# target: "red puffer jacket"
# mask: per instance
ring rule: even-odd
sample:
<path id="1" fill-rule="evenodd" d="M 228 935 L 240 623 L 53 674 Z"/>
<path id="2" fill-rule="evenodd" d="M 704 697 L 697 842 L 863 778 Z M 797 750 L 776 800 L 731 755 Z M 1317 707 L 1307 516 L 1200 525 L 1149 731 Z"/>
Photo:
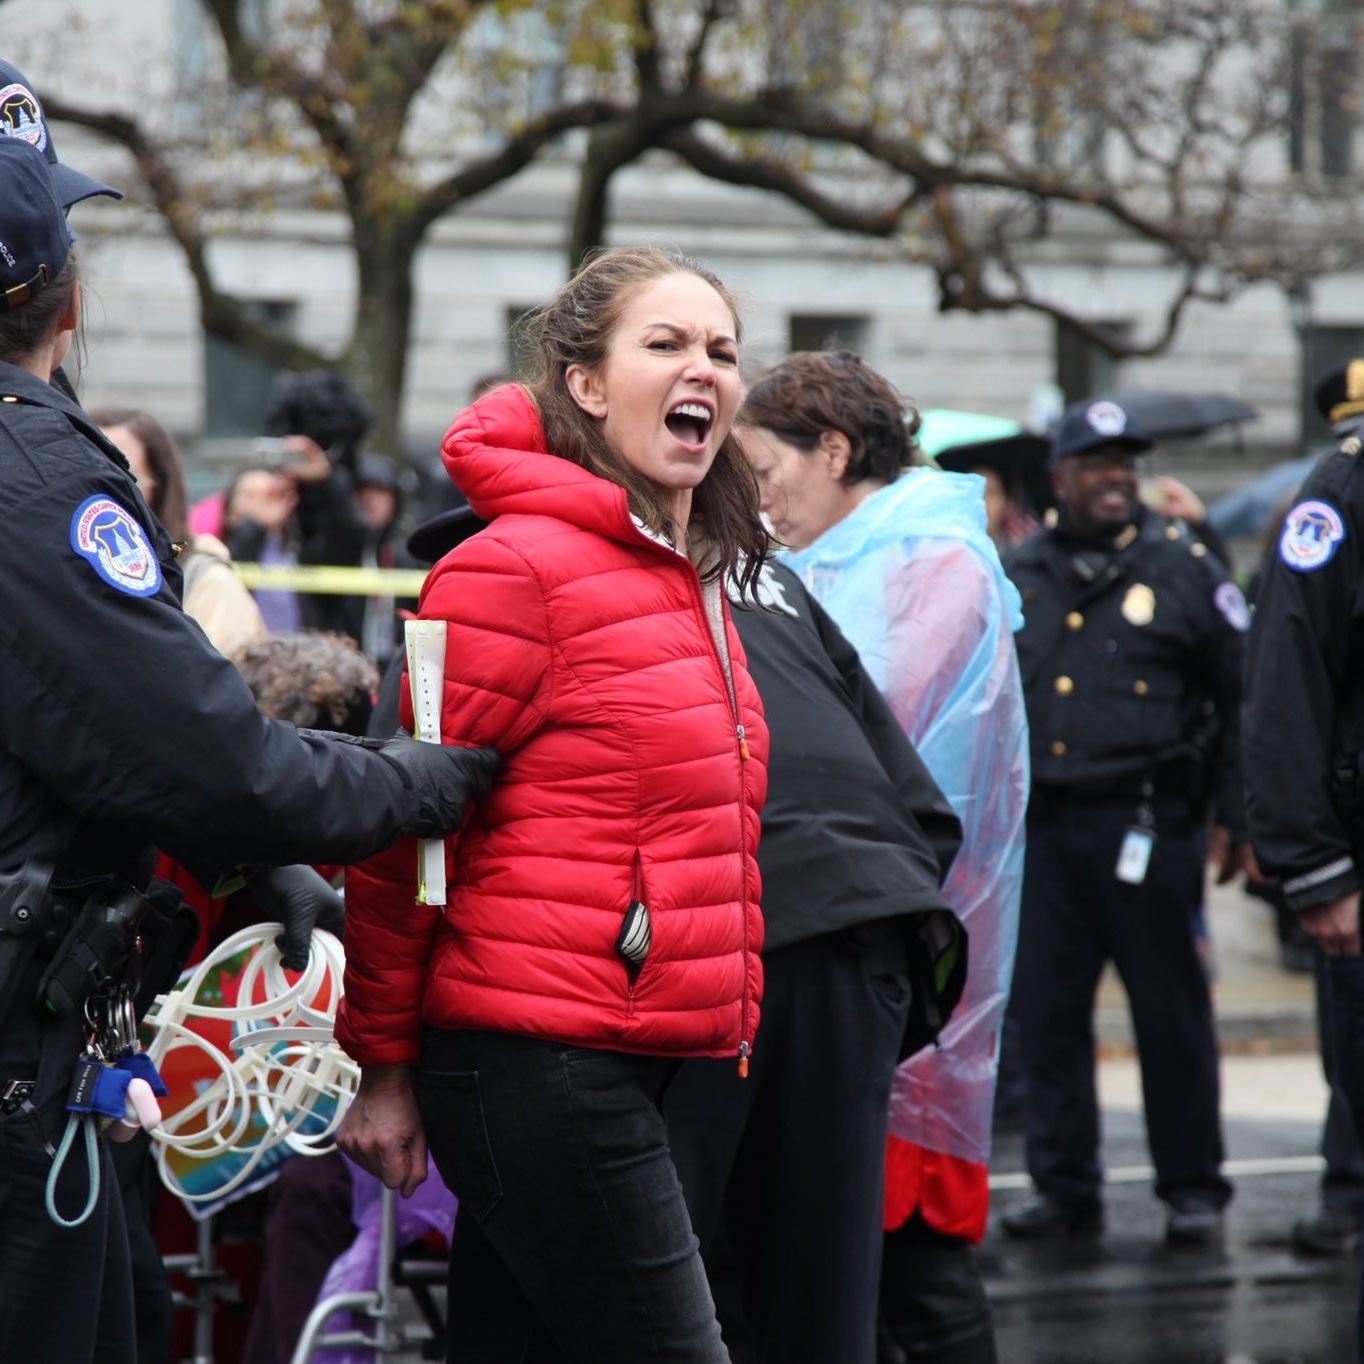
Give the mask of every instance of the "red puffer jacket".
<path id="1" fill-rule="evenodd" d="M 547 452 L 538 417 L 522 389 L 505 386 L 460 414 L 442 447 L 450 475 L 491 526 L 442 559 L 424 585 L 419 614 L 448 621 L 442 738 L 497 749 L 505 759 L 496 785 L 451 847 L 447 912 L 414 903 L 418 852 L 409 840 L 350 871 L 347 878 L 346 981 L 335 1034 L 361 1064 L 415 1061 L 422 1026 L 496 1029 L 623 1051 L 671 1055 L 747 1055 L 757 1024 L 761 990 L 759 880 L 755 857 L 766 778 L 767 735 L 759 700 L 726 606 L 722 617 L 731 663 L 728 677 L 707 621 L 706 594 L 691 562 L 638 529 L 621 488 Z M 653 932 L 648 954 L 634 983 L 615 947 L 633 899 L 647 905 Z"/>

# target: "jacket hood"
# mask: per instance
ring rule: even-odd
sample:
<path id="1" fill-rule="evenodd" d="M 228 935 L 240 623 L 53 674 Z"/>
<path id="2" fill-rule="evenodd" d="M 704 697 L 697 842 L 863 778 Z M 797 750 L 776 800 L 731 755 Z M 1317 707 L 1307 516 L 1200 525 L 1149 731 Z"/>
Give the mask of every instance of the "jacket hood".
<path id="1" fill-rule="evenodd" d="M 477 515 L 488 521 L 502 514 L 548 515 L 612 538 L 634 540 L 638 536 L 623 488 L 549 452 L 537 410 L 522 386 L 513 384 L 493 390 L 459 413 L 442 443 L 442 458 L 448 473 Z"/>

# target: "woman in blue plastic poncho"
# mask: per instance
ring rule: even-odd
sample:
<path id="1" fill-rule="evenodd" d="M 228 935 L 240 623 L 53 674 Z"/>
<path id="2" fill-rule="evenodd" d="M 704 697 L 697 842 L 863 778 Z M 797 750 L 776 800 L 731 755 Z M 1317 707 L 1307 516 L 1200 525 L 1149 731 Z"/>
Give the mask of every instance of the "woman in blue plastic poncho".
<path id="1" fill-rule="evenodd" d="M 970 933 L 970 967 L 965 994 L 936 1047 L 901 1064 L 891 1101 L 881 1313 L 899 1343 L 946 1364 L 982 1364 L 995 1358 L 988 1308 L 971 1248 L 984 1234 L 988 1209 L 987 1165 L 999 1034 L 1016 940 L 1028 778 L 1026 721 L 1012 634 L 1022 624 L 1018 593 L 1005 577 L 987 531 L 981 478 L 913 466 L 916 413 L 889 383 L 851 352 L 795 353 L 753 385 L 740 412 L 744 443 L 762 485 L 764 510 L 792 568 L 843 629 L 963 823 L 963 844 L 944 885 L 944 896 Z"/>

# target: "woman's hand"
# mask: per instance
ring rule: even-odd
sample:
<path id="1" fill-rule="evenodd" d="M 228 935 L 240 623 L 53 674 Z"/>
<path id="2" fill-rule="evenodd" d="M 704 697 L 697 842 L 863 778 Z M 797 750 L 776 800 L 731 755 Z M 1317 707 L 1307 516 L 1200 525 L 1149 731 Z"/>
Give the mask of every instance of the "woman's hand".
<path id="1" fill-rule="evenodd" d="M 399 1189 L 404 1197 L 410 1196 L 428 1176 L 427 1149 L 409 1065 L 377 1065 L 363 1067 L 358 1091 L 337 1132 L 335 1141 L 343 1153 L 390 1188 Z"/>

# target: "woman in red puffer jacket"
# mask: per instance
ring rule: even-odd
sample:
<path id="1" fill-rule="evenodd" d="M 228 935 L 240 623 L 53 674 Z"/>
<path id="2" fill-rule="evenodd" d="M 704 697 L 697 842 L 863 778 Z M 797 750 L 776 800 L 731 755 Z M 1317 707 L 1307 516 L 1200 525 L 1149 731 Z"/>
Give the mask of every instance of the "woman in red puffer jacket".
<path id="1" fill-rule="evenodd" d="M 520 1360 L 541 1349 L 602 1364 L 721 1364 L 726 1358 L 658 1106 L 680 1057 L 730 1055 L 744 1074 L 758 1021 L 761 937 L 756 849 L 765 783 L 766 727 L 721 588 L 726 577 L 752 578 L 767 548 L 752 473 L 729 431 L 740 399 L 737 314 L 729 291 L 700 265 L 651 250 L 619 250 L 588 264 L 542 312 L 539 379 L 493 391 L 459 416 L 443 444 L 448 472 L 489 526 L 438 563 L 424 588 L 420 615 L 449 622 L 441 727 L 444 739 L 497 748 L 505 761 L 497 785 L 449 848 L 447 909 L 415 904 L 417 852 L 410 843 L 351 871 L 347 884 L 347 975 L 336 1035 L 362 1066 L 362 1086 L 338 1138 L 345 1151 L 391 1186 L 409 1191 L 425 1177 L 427 1142 L 461 1206 L 451 1255 L 450 1360 Z"/>

